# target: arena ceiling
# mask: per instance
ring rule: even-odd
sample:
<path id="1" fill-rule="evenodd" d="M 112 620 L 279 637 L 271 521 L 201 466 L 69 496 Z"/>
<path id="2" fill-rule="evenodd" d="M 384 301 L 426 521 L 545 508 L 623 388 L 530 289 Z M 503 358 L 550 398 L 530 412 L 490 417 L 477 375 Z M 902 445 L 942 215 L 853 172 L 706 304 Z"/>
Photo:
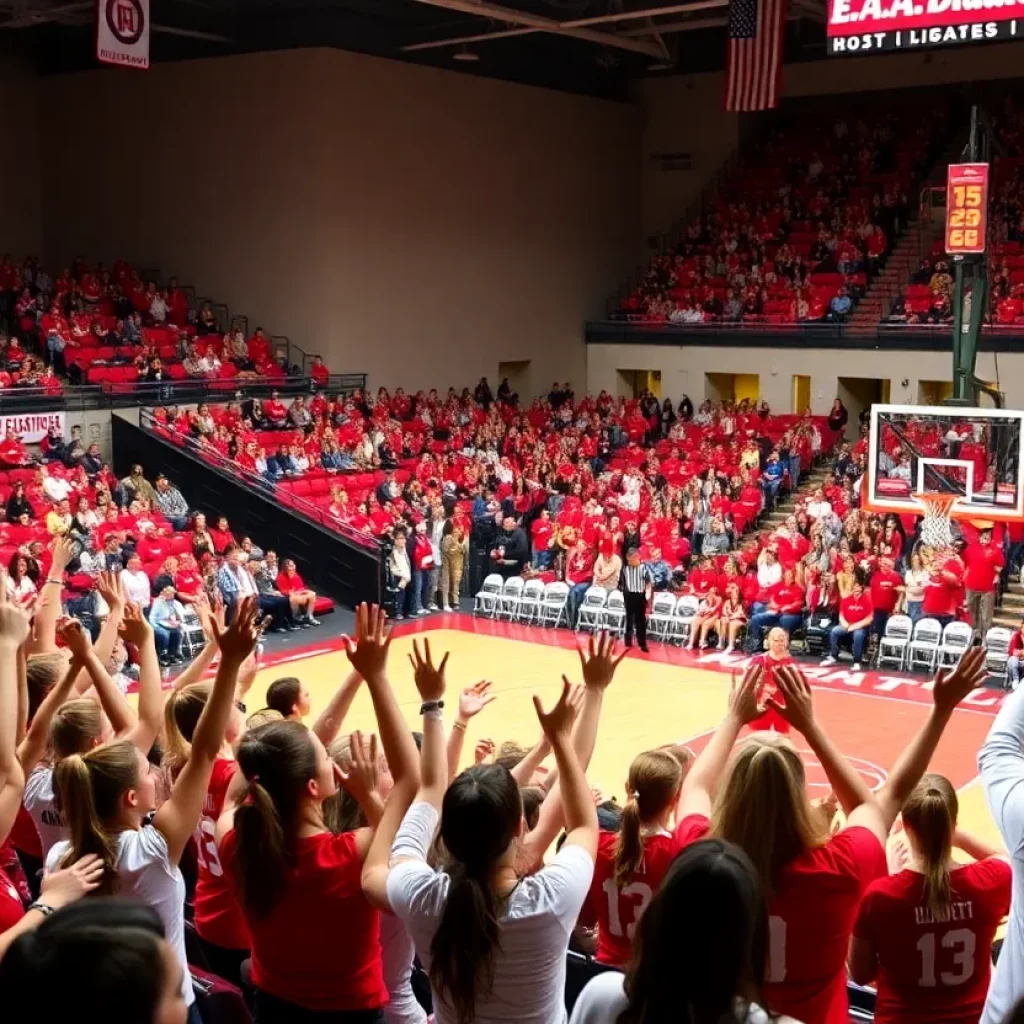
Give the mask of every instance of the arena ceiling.
<path id="1" fill-rule="evenodd" d="M 454 69 L 469 73 L 605 96 L 623 95 L 630 80 L 644 75 L 712 70 L 723 66 L 728 0 L 506 0 L 246 0 L 151 0 L 153 61 L 160 62 L 267 50 L 327 46 Z M 0 32 L 14 48 L 30 53 L 41 73 L 57 73 L 94 67 L 95 0 L 0 0 Z M 824 55 L 824 0 L 790 0 L 785 59 L 814 59 Z"/>

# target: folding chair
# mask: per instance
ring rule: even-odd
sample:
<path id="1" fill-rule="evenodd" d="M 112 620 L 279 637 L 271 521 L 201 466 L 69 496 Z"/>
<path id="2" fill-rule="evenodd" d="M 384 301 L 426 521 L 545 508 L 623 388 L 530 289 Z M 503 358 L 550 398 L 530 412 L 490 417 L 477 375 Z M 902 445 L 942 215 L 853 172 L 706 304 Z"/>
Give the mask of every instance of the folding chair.
<path id="1" fill-rule="evenodd" d="M 683 644 L 687 642 L 699 608 L 699 598 L 694 595 L 684 595 L 678 599 L 675 611 L 674 622 L 674 631 L 671 638 Z"/>
<path id="2" fill-rule="evenodd" d="M 604 607 L 607 601 L 608 593 L 604 588 L 597 586 L 592 586 L 585 592 L 583 600 L 578 610 L 576 624 L 576 631 L 587 630 L 594 632 L 601 628 Z"/>
<path id="3" fill-rule="evenodd" d="M 907 650 L 913 631 L 913 622 L 907 615 L 893 615 L 887 620 L 885 631 L 879 641 L 876 662 L 876 667 L 880 667 L 886 663 L 894 663 L 898 669 L 902 669 L 906 660 Z"/>
<path id="4" fill-rule="evenodd" d="M 498 599 L 496 618 L 504 618 L 513 621 L 518 613 L 519 606 L 525 582 L 521 576 L 511 576 L 506 580 L 501 594 Z"/>
<path id="5" fill-rule="evenodd" d="M 539 618 L 540 624 L 555 627 L 559 626 L 564 618 L 566 626 L 571 627 L 568 616 L 569 586 L 563 582 L 554 582 L 546 585 L 540 607 Z"/>
<path id="6" fill-rule="evenodd" d="M 206 644 L 206 636 L 197 613 L 189 606 L 185 611 L 181 630 L 182 642 L 190 659 L 194 657 Z"/>
<path id="7" fill-rule="evenodd" d="M 974 629 L 970 624 L 958 621 L 950 622 L 945 628 L 939 646 L 939 667 L 955 667 L 967 649 L 971 646 L 974 636 Z"/>
<path id="8" fill-rule="evenodd" d="M 648 617 L 648 632 L 651 638 L 667 641 L 676 627 L 674 614 L 677 602 L 675 596 L 668 592 L 657 592 L 653 597 L 651 611 Z"/>
<path id="9" fill-rule="evenodd" d="M 623 593 L 617 590 L 609 593 L 601 620 L 601 628 L 613 636 L 620 636 L 624 633 L 625 625 L 625 605 Z"/>
<path id="10" fill-rule="evenodd" d="M 1008 686 L 1008 672 L 1009 648 L 1012 637 L 1012 631 L 1004 627 L 991 627 L 987 632 L 984 639 L 984 646 L 986 650 L 986 659 L 985 666 L 988 671 L 999 677 L 1004 687 Z"/>
<path id="11" fill-rule="evenodd" d="M 545 585 L 541 579 L 535 578 L 525 582 L 519 601 L 517 618 L 520 622 L 530 624 L 534 618 L 539 619 L 542 599 L 544 595 Z"/>
<path id="12" fill-rule="evenodd" d="M 500 574 L 491 574 L 484 578 L 480 591 L 475 595 L 474 601 L 473 614 L 477 614 L 492 617 L 497 613 L 498 600 L 503 588 L 504 580 Z"/>
<path id="13" fill-rule="evenodd" d="M 907 668 L 912 672 L 917 665 L 924 665 L 930 672 L 934 672 L 938 662 L 940 641 L 942 636 L 942 628 L 939 622 L 933 618 L 922 618 L 916 624 L 913 635 L 907 648 Z"/>

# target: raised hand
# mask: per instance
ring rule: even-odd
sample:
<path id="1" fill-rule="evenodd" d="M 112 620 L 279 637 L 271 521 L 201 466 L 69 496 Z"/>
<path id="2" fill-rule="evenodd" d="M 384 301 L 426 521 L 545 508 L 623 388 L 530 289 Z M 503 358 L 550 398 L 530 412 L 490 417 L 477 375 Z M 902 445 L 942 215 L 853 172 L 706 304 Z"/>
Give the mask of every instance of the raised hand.
<path id="1" fill-rule="evenodd" d="M 97 592 L 107 605 L 112 613 L 122 611 L 125 601 L 120 582 L 120 573 L 108 570 L 102 572 L 97 576 L 96 585 Z"/>
<path id="2" fill-rule="evenodd" d="M 377 605 L 362 603 L 357 610 L 357 632 L 355 640 L 348 636 L 342 637 L 349 660 L 355 670 L 370 684 L 385 672 L 391 640 L 391 631 L 385 629 L 387 618 L 385 611 Z"/>
<path id="3" fill-rule="evenodd" d="M 84 856 L 68 867 L 44 875 L 41 884 L 41 902 L 57 910 L 80 899 L 98 887 L 102 881 L 105 867 L 100 857 L 94 854 Z"/>
<path id="4" fill-rule="evenodd" d="M 538 719 L 545 736 L 553 746 L 558 742 L 568 743 L 574 718 L 570 698 L 572 690 L 572 685 L 567 678 L 563 675 L 563 689 L 558 700 L 549 712 L 545 712 L 539 696 L 534 695 L 532 699 Z"/>
<path id="5" fill-rule="evenodd" d="M 58 621 L 56 625 L 56 634 L 70 652 L 74 660 L 80 665 L 84 662 L 92 648 L 90 636 L 83 628 L 79 620 L 75 618 L 65 618 Z"/>
<path id="6" fill-rule="evenodd" d="M 413 640 L 413 653 L 409 655 L 414 671 L 414 680 L 422 701 L 435 701 L 442 698 L 446 690 L 445 671 L 449 653 L 445 653 L 439 666 L 434 666 L 428 638 L 424 638 L 422 654 L 418 640 Z"/>
<path id="7" fill-rule="evenodd" d="M 239 601 L 232 624 L 223 631 L 215 626 L 215 639 L 223 661 L 232 662 L 240 666 L 254 650 L 259 636 L 257 621 L 259 610 L 258 598 L 254 595 L 249 595 Z"/>
<path id="8" fill-rule="evenodd" d="M 474 752 L 474 764 L 479 765 L 494 755 L 496 749 L 494 741 L 489 739 L 482 739 L 477 742 Z"/>
<path id="9" fill-rule="evenodd" d="M 933 702 L 937 711 L 948 714 L 975 689 L 982 686 L 988 674 L 985 664 L 987 652 L 984 647 L 971 647 L 964 653 L 955 669 L 950 672 L 944 669 L 939 671 L 933 684 Z"/>
<path id="10" fill-rule="evenodd" d="M 144 646 L 152 634 L 152 628 L 142 611 L 139 605 L 133 602 L 125 602 L 123 619 L 119 627 L 119 632 L 123 639 L 137 648 Z"/>
<path id="11" fill-rule="evenodd" d="M 68 536 L 62 536 L 55 539 L 52 550 L 52 560 L 51 571 L 54 577 L 62 576 L 67 566 L 74 559 L 76 549 L 73 541 Z"/>
<path id="12" fill-rule="evenodd" d="M 610 684 L 618 666 L 627 653 L 625 648 L 615 657 L 616 641 L 606 631 L 602 631 L 597 638 L 592 634 L 589 638 L 587 651 L 581 646 L 577 647 L 582 669 L 583 678 L 586 686 L 602 690 Z"/>
<path id="13" fill-rule="evenodd" d="M 767 699 L 766 704 L 775 710 L 794 728 L 805 735 L 809 729 L 813 728 L 814 720 L 812 692 L 806 676 L 793 664 L 776 670 L 776 682 L 780 692 L 785 696 L 785 705 L 780 704 L 773 696 Z"/>
<path id="14" fill-rule="evenodd" d="M 7 574 L 0 570 L 0 641 L 16 649 L 20 648 L 28 637 L 31 625 L 31 618 L 27 611 L 7 591 Z"/>
<path id="15" fill-rule="evenodd" d="M 364 744 L 363 733 L 354 730 L 350 738 L 351 763 L 344 769 L 335 762 L 334 770 L 339 783 L 348 792 L 362 805 L 367 799 L 377 792 L 379 780 L 379 767 L 378 740 L 376 734 L 371 734 L 368 743 Z"/>
<path id="16" fill-rule="evenodd" d="M 481 711 L 498 697 L 490 694 L 491 682 L 482 680 L 463 690 L 460 695 L 459 700 L 458 719 L 464 724 Z"/>
<path id="17" fill-rule="evenodd" d="M 758 694 L 764 670 L 759 666 L 751 665 L 745 671 L 741 680 L 733 672 L 729 703 L 729 711 L 741 724 L 745 725 L 756 719 L 763 711 L 758 702 Z"/>

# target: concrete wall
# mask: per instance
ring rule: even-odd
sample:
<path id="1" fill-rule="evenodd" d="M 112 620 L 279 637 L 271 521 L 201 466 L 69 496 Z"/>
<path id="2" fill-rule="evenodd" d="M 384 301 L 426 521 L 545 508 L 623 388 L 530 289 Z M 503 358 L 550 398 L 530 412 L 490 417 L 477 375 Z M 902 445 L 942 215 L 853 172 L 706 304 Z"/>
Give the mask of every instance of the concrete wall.
<path id="1" fill-rule="evenodd" d="M 144 76 L 102 71 L 40 80 L 44 130 L 73 152 L 87 152 L 70 190 L 62 160 L 44 165 L 46 254 L 55 266 L 80 252 L 108 260 L 120 256 L 176 275 L 276 333 L 286 334 L 308 352 L 320 352 L 337 371 L 367 371 L 373 384 L 421 387 L 473 384 L 481 375 L 496 376 L 499 361 L 530 360 L 531 389 L 546 388 L 555 377 L 581 384 L 585 362 L 581 331 L 584 318 L 603 313 L 606 298 L 635 264 L 640 235 L 639 117 L 632 107 L 330 50 L 308 50 L 159 65 Z M 117 110 L 119 123 L 155 130 L 168 145 L 140 147 L 138 160 L 125 159 L 132 146 L 95 147 L 95 110 Z"/>
<path id="2" fill-rule="evenodd" d="M 41 148 L 38 92 L 34 71 L 26 62 L 3 53 L 0 57 L 0 136 L 4 141 L 3 153 L 0 157 L 0 252 L 10 252 L 15 258 L 42 252 L 42 195 L 40 175 Z M 58 143 L 47 147 L 47 154 L 58 162 L 66 174 L 68 152 Z M 65 180 L 65 188 L 75 179 L 70 173 Z"/>

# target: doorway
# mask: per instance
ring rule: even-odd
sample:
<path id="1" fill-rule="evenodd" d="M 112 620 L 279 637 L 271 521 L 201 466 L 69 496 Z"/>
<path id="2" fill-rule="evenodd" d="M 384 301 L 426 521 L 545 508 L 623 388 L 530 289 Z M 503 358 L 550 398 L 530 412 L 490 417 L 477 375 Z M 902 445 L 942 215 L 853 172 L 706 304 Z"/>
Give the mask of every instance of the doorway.
<path id="1" fill-rule="evenodd" d="M 657 398 L 661 399 L 661 381 L 662 375 L 660 370 L 646 370 L 618 369 L 617 374 L 619 393 L 636 399 L 647 390 Z"/>
<path id="2" fill-rule="evenodd" d="M 918 405 L 935 406 L 944 404 L 952 395 L 953 388 L 952 381 L 918 380 Z"/>
<path id="3" fill-rule="evenodd" d="M 862 423 L 866 423 L 871 406 L 876 403 L 888 403 L 890 391 L 890 381 L 885 379 L 850 377 L 840 377 L 837 381 L 837 394 L 848 412 L 848 420 L 845 435 L 846 440 L 854 440 L 859 437 Z"/>
<path id="4" fill-rule="evenodd" d="M 531 379 L 531 360 L 522 360 L 520 361 L 512 361 L 498 362 L 498 383 L 507 378 L 511 388 L 519 397 L 521 404 L 529 406 L 534 396 Z"/>
<path id="5" fill-rule="evenodd" d="M 811 376 L 794 374 L 792 392 L 792 413 L 801 414 L 811 405 Z"/>
<path id="6" fill-rule="evenodd" d="M 705 397 L 715 403 L 728 401 L 737 403 L 747 399 L 755 403 L 759 400 L 760 388 L 760 379 L 758 374 L 742 374 L 708 373 L 704 376 L 706 380 Z"/>

